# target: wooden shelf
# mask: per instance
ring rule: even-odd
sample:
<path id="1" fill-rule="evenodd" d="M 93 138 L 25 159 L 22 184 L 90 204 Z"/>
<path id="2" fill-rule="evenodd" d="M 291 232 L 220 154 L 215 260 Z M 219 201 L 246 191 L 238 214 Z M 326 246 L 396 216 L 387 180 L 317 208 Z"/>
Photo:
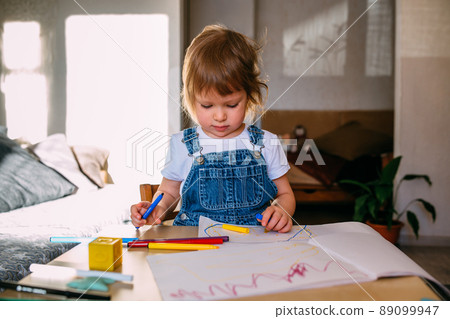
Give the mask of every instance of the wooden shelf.
<path id="1" fill-rule="evenodd" d="M 291 184 L 292 189 L 297 203 L 314 204 L 350 204 L 354 202 L 354 197 L 349 193 L 343 190 L 338 186 L 326 187 L 322 185 L 298 184 Z"/>

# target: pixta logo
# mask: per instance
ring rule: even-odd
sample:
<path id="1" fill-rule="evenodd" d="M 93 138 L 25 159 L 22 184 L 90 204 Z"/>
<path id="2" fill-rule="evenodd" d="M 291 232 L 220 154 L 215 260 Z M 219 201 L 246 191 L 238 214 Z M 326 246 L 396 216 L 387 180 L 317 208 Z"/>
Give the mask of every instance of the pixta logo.
<path id="1" fill-rule="evenodd" d="M 171 161 L 167 158 L 170 141 L 170 136 L 164 134 L 160 132 L 145 128 L 127 139 L 126 148 L 127 146 L 126 155 L 127 156 L 126 163 L 127 167 L 134 168 L 140 172 L 144 172 L 152 177 L 157 171 L 159 171 Z"/>
<path id="2" fill-rule="evenodd" d="M 314 161 L 309 153 L 313 154 L 316 160 L 318 165 L 326 165 L 321 155 L 319 150 L 316 145 L 312 139 L 306 139 L 300 151 L 296 161 L 294 165 L 302 165 L 304 161 Z"/>

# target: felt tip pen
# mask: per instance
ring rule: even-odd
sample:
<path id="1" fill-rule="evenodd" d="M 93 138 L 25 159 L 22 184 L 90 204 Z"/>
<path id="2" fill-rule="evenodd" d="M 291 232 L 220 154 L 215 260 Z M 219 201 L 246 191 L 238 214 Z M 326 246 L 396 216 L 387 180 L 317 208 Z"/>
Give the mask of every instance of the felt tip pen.
<path id="1" fill-rule="evenodd" d="M 200 244 L 192 244 L 172 243 L 148 243 L 148 248 L 151 249 L 156 249 L 177 250 L 203 250 L 214 249 L 218 249 L 219 247 L 214 245 Z"/>
<path id="2" fill-rule="evenodd" d="M 261 214 L 256 214 L 256 219 L 261 220 L 263 219 L 263 215 Z M 272 218 L 269 218 L 269 222 L 271 219 Z"/>
<path id="3" fill-rule="evenodd" d="M 258 213 L 257 215 L 256 213 L 256 219 L 261 220 L 263 219 L 263 215 Z M 265 229 L 264 231 L 265 233 L 269 232 L 269 230 Z M 270 219 L 269 220 L 270 222 Z"/>
<path id="4" fill-rule="evenodd" d="M 141 245 L 142 243 L 159 242 L 183 243 L 191 243 L 216 244 L 221 244 L 229 241 L 229 236 L 208 236 L 206 237 L 198 237 L 176 238 L 168 238 L 146 239 L 139 239 L 137 238 L 133 241 L 127 243 L 127 247 L 147 247 L 147 245 Z"/>
<path id="5" fill-rule="evenodd" d="M 98 237 L 63 237 L 54 236 L 50 237 L 50 242 L 55 243 L 89 243 L 97 238 Z M 138 240 L 138 239 L 139 238 L 136 237 L 132 238 L 122 238 L 122 242 L 125 243 Z"/>
<path id="6" fill-rule="evenodd" d="M 237 226 L 234 225 L 222 224 L 222 228 L 224 229 L 233 231 L 243 233 L 249 233 L 249 228 Z"/>
<path id="7" fill-rule="evenodd" d="M 82 292 L 76 292 L 65 290 L 46 288 L 36 286 L 26 285 L 19 284 L 15 282 L 5 281 L 0 281 L 0 288 L 9 289 L 14 290 L 18 292 L 24 292 L 42 295 L 59 295 L 64 296 L 68 298 L 77 298 L 97 300 L 110 300 L 111 296 L 95 295 Z"/>
<path id="8" fill-rule="evenodd" d="M 147 219 L 154 209 L 159 203 L 162 200 L 164 193 L 161 193 L 150 206 L 147 210 L 142 217 L 143 220 Z M 137 231 L 139 228 L 140 227 L 136 227 Z"/>
<path id="9" fill-rule="evenodd" d="M 129 247 L 136 247 L 134 248 L 143 247 L 148 247 L 148 243 L 172 243 L 193 244 L 223 244 L 223 239 L 219 238 L 200 238 L 198 239 L 188 239 L 180 240 L 176 239 L 152 240 L 140 240 L 127 243 L 128 248 Z"/>
<path id="10" fill-rule="evenodd" d="M 51 278 L 57 276 L 62 276 L 73 277 L 77 276 L 82 277 L 98 277 L 111 279 L 121 281 L 132 281 L 134 276 L 120 273 L 90 270 L 81 270 L 69 267 L 51 265 L 37 264 L 30 264 L 30 271 L 34 274 L 40 277 L 46 277 Z"/>

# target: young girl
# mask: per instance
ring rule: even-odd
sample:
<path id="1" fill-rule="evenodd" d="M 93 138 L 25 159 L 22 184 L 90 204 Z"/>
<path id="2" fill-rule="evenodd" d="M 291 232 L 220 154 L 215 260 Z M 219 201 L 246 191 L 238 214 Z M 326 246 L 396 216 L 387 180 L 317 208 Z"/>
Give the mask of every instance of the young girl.
<path id="1" fill-rule="evenodd" d="M 154 198 L 164 192 L 163 198 L 148 218 L 143 221 L 142 216 L 151 203 L 141 202 L 131 207 L 131 217 L 133 225 L 140 227 L 146 224 L 160 224 L 167 212 L 173 211 L 181 195 L 181 209 L 174 221 L 174 225 L 198 225 L 200 215 L 223 223 L 243 225 L 262 225 L 268 230 L 287 232 L 293 227 L 291 218 L 295 209 L 295 199 L 286 175 L 289 168 L 285 155 L 276 135 L 244 123 L 244 118 L 250 118 L 258 112 L 263 102 L 261 88 L 268 88 L 259 78 L 258 57 L 259 47 L 255 42 L 241 34 L 227 29 L 221 26 L 207 26 L 192 42 L 187 51 L 183 68 L 183 106 L 190 116 L 199 126 L 190 128 L 172 136 L 168 156 L 165 167 L 162 171 L 163 179 Z M 263 219 L 257 219 L 256 214 L 263 214 Z"/>

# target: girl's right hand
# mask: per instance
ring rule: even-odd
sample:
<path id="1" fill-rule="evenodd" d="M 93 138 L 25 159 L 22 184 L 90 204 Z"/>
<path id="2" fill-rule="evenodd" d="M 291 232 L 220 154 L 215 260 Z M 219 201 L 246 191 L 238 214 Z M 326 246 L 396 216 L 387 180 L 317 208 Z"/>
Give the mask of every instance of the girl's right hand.
<path id="1" fill-rule="evenodd" d="M 153 211 L 147 219 L 147 220 L 142 219 L 142 217 L 150 206 L 152 202 L 143 201 L 136 204 L 132 205 L 130 209 L 131 215 L 130 215 L 132 223 L 135 227 L 141 227 L 147 224 L 153 225 L 157 225 L 161 223 L 161 218 L 164 213 L 164 209 L 160 206 L 156 206 Z"/>

